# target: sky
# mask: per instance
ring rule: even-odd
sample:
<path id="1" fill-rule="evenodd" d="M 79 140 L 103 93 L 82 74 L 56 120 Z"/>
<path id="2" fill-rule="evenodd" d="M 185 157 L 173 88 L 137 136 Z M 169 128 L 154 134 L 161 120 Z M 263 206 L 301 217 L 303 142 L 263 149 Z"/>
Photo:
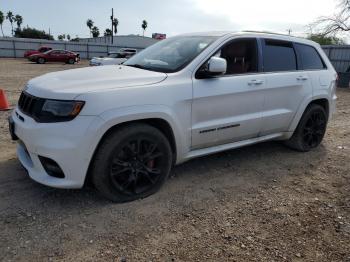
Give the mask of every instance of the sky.
<path id="1" fill-rule="evenodd" d="M 86 25 L 86 20 L 91 18 L 102 34 L 105 29 L 110 27 L 111 8 L 114 8 L 115 16 L 119 19 L 118 34 L 122 35 L 135 34 L 142 34 L 141 24 L 144 19 L 149 23 L 145 35 L 150 36 L 154 33 L 165 33 L 169 36 L 191 32 L 222 30 L 236 31 L 247 30 L 272 31 L 279 33 L 287 33 L 288 28 L 292 30 L 291 35 L 302 36 L 311 30 L 306 26 L 321 16 L 330 15 L 336 12 L 337 0 L 254 0 L 178 0 L 174 1 L 166 0 L 61 0 L 0 0 L 0 10 L 5 13 L 10 10 L 15 14 L 21 14 L 24 19 L 24 25 L 51 32 L 56 37 L 60 34 L 69 34 L 73 37 L 78 36 L 82 38 L 89 37 L 89 30 Z M 5 35 L 11 35 L 11 27 L 7 19 L 3 26 Z"/>

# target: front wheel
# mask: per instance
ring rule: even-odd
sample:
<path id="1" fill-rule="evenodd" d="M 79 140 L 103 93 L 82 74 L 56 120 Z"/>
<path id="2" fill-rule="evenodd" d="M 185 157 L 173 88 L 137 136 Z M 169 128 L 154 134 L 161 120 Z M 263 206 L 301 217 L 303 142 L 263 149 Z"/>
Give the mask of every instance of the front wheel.
<path id="1" fill-rule="evenodd" d="M 66 62 L 69 64 L 74 64 L 75 63 L 75 59 L 71 58 Z"/>
<path id="2" fill-rule="evenodd" d="M 151 126 L 143 124 L 133 124 L 122 127 L 111 133 L 104 139 L 95 156 L 91 171 L 92 181 L 94 185 L 101 194 L 107 198 L 115 202 L 126 202 L 146 197 L 158 191 L 167 178 L 171 168 L 172 162 L 172 152 L 169 142 L 162 132 Z"/>
<path id="3" fill-rule="evenodd" d="M 285 143 L 287 146 L 298 151 L 305 152 L 309 151 L 319 146 L 322 141 L 326 131 L 327 123 L 327 115 L 325 110 L 322 106 L 315 104 L 311 104 L 306 110 L 303 115 L 292 137 L 287 141 Z"/>

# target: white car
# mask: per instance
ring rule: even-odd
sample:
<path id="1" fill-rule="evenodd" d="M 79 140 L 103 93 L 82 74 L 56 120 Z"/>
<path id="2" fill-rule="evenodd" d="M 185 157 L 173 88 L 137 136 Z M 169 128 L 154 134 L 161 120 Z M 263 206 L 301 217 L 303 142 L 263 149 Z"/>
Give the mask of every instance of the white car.
<path id="1" fill-rule="evenodd" d="M 94 66 L 113 65 L 119 65 L 123 63 L 135 54 L 137 53 L 137 50 L 135 49 L 122 49 L 118 52 L 110 52 L 107 57 L 93 57 L 90 61 L 90 66 Z"/>
<path id="2" fill-rule="evenodd" d="M 159 42 L 134 56 L 122 65 L 84 68 L 51 73 L 30 80 L 21 95 L 18 103 L 9 120 L 12 137 L 17 140 L 17 152 L 19 160 L 27 170 L 31 178 L 45 185 L 60 188 L 81 188 L 88 179 L 105 197 L 117 202 L 129 201 L 145 197 L 156 192 L 167 178 L 172 166 L 193 158 L 270 140 L 283 140 L 290 147 L 303 152 L 316 148 L 321 142 L 325 133 L 327 123 L 335 110 L 336 72 L 319 45 L 306 39 L 263 33 L 242 32 L 238 33 L 206 33 L 182 35 Z"/>

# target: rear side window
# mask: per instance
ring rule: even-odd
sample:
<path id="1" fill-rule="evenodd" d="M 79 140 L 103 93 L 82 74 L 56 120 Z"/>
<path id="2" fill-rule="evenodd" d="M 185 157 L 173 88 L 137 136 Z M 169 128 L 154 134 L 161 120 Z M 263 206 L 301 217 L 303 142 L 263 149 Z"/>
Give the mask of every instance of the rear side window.
<path id="1" fill-rule="evenodd" d="M 307 70 L 320 70 L 325 68 L 325 65 L 316 49 L 314 47 L 302 44 L 295 44 L 296 47 L 302 62 L 302 69 Z"/>
<path id="2" fill-rule="evenodd" d="M 274 40 L 265 40 L 265 43 L 263 53 L 263 57 L 264 71 L 267 72 L 292 71 L 297 70 L 297 66 L 296 55 L 292 43 L 290 42 Z"/>

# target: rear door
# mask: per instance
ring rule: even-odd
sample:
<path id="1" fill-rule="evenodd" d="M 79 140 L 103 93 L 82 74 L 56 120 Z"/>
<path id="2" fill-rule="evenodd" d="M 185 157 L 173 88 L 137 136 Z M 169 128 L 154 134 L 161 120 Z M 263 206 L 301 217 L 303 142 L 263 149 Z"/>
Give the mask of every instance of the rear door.
<path id="1" fill-rule="evenodd" d="M 313 87 L 314 95 L 318 95 L 319 90 L 324 90 L 330 87 L 334 80 L 334 74 L 330 74 L 325 63 L 318 52 L 315 47 L 309 45 L 299 44 L 295 44 L 296 49 L 298 53 L 301 64 L 302 70 L 306 72 L 309 77 Z"/>
<path id="2" fill-rule="evenodd" d="M 289 126 L 301 103 L 312 91 L 312 86 L 310 82 L 309 76 L 306 72 L 298 70 L 300 67 L 300 62 L 297 58 L 297 54 L 293 43 L 291 42 L 272 39 L 261 39 L 263 52 L 263 69 L 265 73 L 267 82 L 265 91 L 264 92 L 264 105 L 262 117 L 263 123 L 260 135 L 262 136 L 274 133 L 288 131 Z"/>

